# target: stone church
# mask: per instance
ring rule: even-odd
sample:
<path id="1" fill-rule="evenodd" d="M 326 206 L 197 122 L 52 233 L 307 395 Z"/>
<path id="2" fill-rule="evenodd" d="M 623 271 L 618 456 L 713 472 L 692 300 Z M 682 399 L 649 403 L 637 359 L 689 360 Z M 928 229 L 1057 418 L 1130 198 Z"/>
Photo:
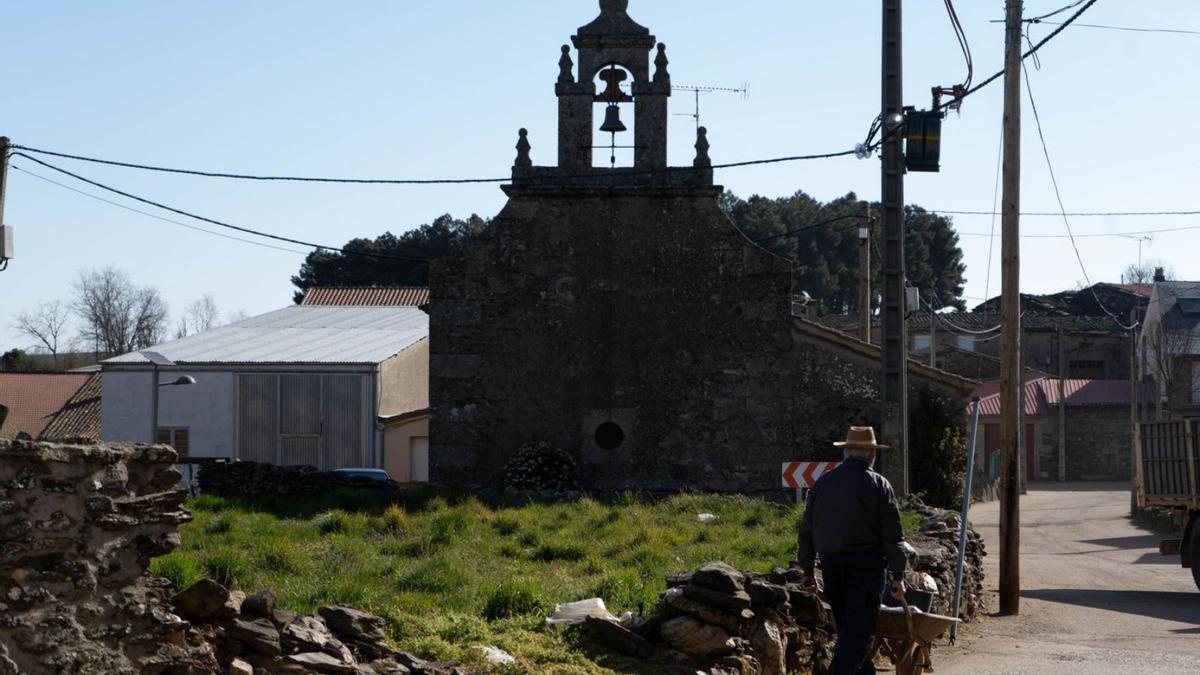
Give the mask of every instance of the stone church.
<path id="1" fill-rule="evenodd" d="M 534 165 L 531 146 L 537 136 L 521 129 L 506 206 L 470 244 L 434 262 L 431 274 L 431 481 L 442 485 L 497 486 L 508 458 L 521 446 L 547 439 L 575 455 L 583 488 L 605 489 L 769 491 L 779 489 L 781 463 L 828 454 L 828 442 L 850 422 L 872 421 L 878 349 L 793 316 L 790 262 L 749 241 L 719 208 L 705 129 L 699 129 L 690 166 L 670 167 L 667 156 L 668 101 L 672 87 L 665 46 L 627 14 L 628 0 L 600 0 L 601 15 L 581 29 L 562 50 L 556 87 L 559 109 L 557 166 Z M 936 372 L 923 373 L 945 390 L 962 395 L 971 383 Z M 632 166 L 616 166 L 611 157 L 632 150 Z M 821 397 L 834 389 L 845 394 L 834 404 Z"/>

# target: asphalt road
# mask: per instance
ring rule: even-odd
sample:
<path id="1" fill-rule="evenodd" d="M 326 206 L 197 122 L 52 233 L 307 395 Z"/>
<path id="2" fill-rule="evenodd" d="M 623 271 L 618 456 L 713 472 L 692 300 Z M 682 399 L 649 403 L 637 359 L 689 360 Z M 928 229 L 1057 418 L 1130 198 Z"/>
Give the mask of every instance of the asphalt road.
<path id="1" fill-rule="evenodd" d="M 1200 596 L 1189 571 L 1180 567 L 1178 556 L 1159 556 L 1158 541 L 1165 537 L 1134 526 L 1129 519 L 1128 484 L 1031 484 L 1029 494 L 1021 498 L 1021 609 L 1019 617 L 987 617 L 962 632 L 957 646 L 938 646 L 932 657 L 938 675 L 1149 673 L 1200 674 Z M 986 586 L 992 593 L 990 611 L 997 609 L 999 503 L 976 505 L 970 519 L 987 542 Z"/>

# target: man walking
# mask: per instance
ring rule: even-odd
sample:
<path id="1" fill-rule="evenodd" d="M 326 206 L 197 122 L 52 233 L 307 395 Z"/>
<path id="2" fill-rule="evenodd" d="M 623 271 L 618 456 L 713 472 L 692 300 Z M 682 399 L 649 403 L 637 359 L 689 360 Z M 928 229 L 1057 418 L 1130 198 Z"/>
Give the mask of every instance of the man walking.
<path id="1" fill-rule="evenodd" d="M 798 561 L 805 575 L 804 585 L 815 590 L 814 568 L 815 558 L 820 557 L 826 598 L 832 608 L 838 633 L 829 675 L 855 675 L 876 673 L 869 655 L 874 642 L 886 570 L 891 575 L 891 594 L 899 600 L 906 592 L 903 579 L 907 561 L 901 545 L 903 538 L 898 504 L 892 487 L 886 478 L 873 470 L 877 450 L 888 447 L 876 443 L 873 427 L 851 427 L 845 441 L 833 443 L 844 450 L 844 461 L 837 468 L 821 477 L 811 489 L 798 536 Z"/>

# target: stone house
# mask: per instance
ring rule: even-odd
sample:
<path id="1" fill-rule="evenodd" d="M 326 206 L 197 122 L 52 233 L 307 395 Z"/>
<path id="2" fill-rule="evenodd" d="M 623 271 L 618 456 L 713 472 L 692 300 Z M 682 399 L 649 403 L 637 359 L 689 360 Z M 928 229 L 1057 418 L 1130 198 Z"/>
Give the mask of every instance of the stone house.
<path id="1" fill-rule="evenodd" d="M 430 473 L 434 483 L 475 486 L 499 485 L 507 459 L 522 446 L 546 439 L 575 454 L 587 488 L 779 490 L 781 463 L 832 452 L 828 445 L 850 422 L 877 421 L 878 349 L 792 315 L 791 265 L 740 234 L 719 207 L 706 130 L 698 130 L 691 166 L 668 168 L 666 139 L 671 81 L 665 47 L 627 14 L 627 1 L 602 0 L 600 17 L 580 29 L 561 53 L 556 91 L 559 108 L 557 165 L 534 166 L 532 148 L 537 136 L 521 129 L 506 206 L 470 243 L 434 262 L 431 269 L 430 336 Z M 932 387 L 962 401 L 973 382 L 917 364 L 911 370 L 914 388 Z M 592 149 L 598 112 L 614 139 L 632 118 L 633 139 L 609 143 L 601 160 Z M 633 146 L 630 166 L 615 166 L 616 146 Z"/>
<path id="2" fill-rule="evenodd" d="M 1023 394 L 1023 425 L 1021 461 L 1027 481 L 1050 480 L 1127 480 L 1130 476 L 1132 438 L 1131 427 L 1131 385 L 1129 380 L 1057 379 L 1030 372 L 1027 377 Z M 977 456 L 987 469 L 988 475 L 994 477 L 999 465 L 1001 410 L 999 379 L 983 383 L 977 393 L 980 397 L 980 420 Z M 1142 387 L 1138 400 L 1147 400 L 1152 394 L 1152 388 Z"/>
<path id="3" fill-rule="evenodd" d="M 1147 418 L 1200 417 L 1200 282 L 1168 281 L 1159 279 L 1154 285 L 1149 307 L 1139 335 L 1139 352 L 1142 375 L 1154 384 L 1156 391 L 1153 410 L 1147 411 Z"/>

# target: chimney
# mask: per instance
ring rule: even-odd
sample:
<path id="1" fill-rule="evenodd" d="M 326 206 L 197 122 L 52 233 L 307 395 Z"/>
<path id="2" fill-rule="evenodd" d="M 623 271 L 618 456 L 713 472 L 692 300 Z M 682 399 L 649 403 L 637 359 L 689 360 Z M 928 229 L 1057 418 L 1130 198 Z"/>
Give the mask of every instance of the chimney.
<path id="1" fill-rule="evenodd" d="M 1153 280 L 1155 282 L 1166 282 L 1165 276 L 1164 267 L 1156 267 L 1155 270 Z"/>

